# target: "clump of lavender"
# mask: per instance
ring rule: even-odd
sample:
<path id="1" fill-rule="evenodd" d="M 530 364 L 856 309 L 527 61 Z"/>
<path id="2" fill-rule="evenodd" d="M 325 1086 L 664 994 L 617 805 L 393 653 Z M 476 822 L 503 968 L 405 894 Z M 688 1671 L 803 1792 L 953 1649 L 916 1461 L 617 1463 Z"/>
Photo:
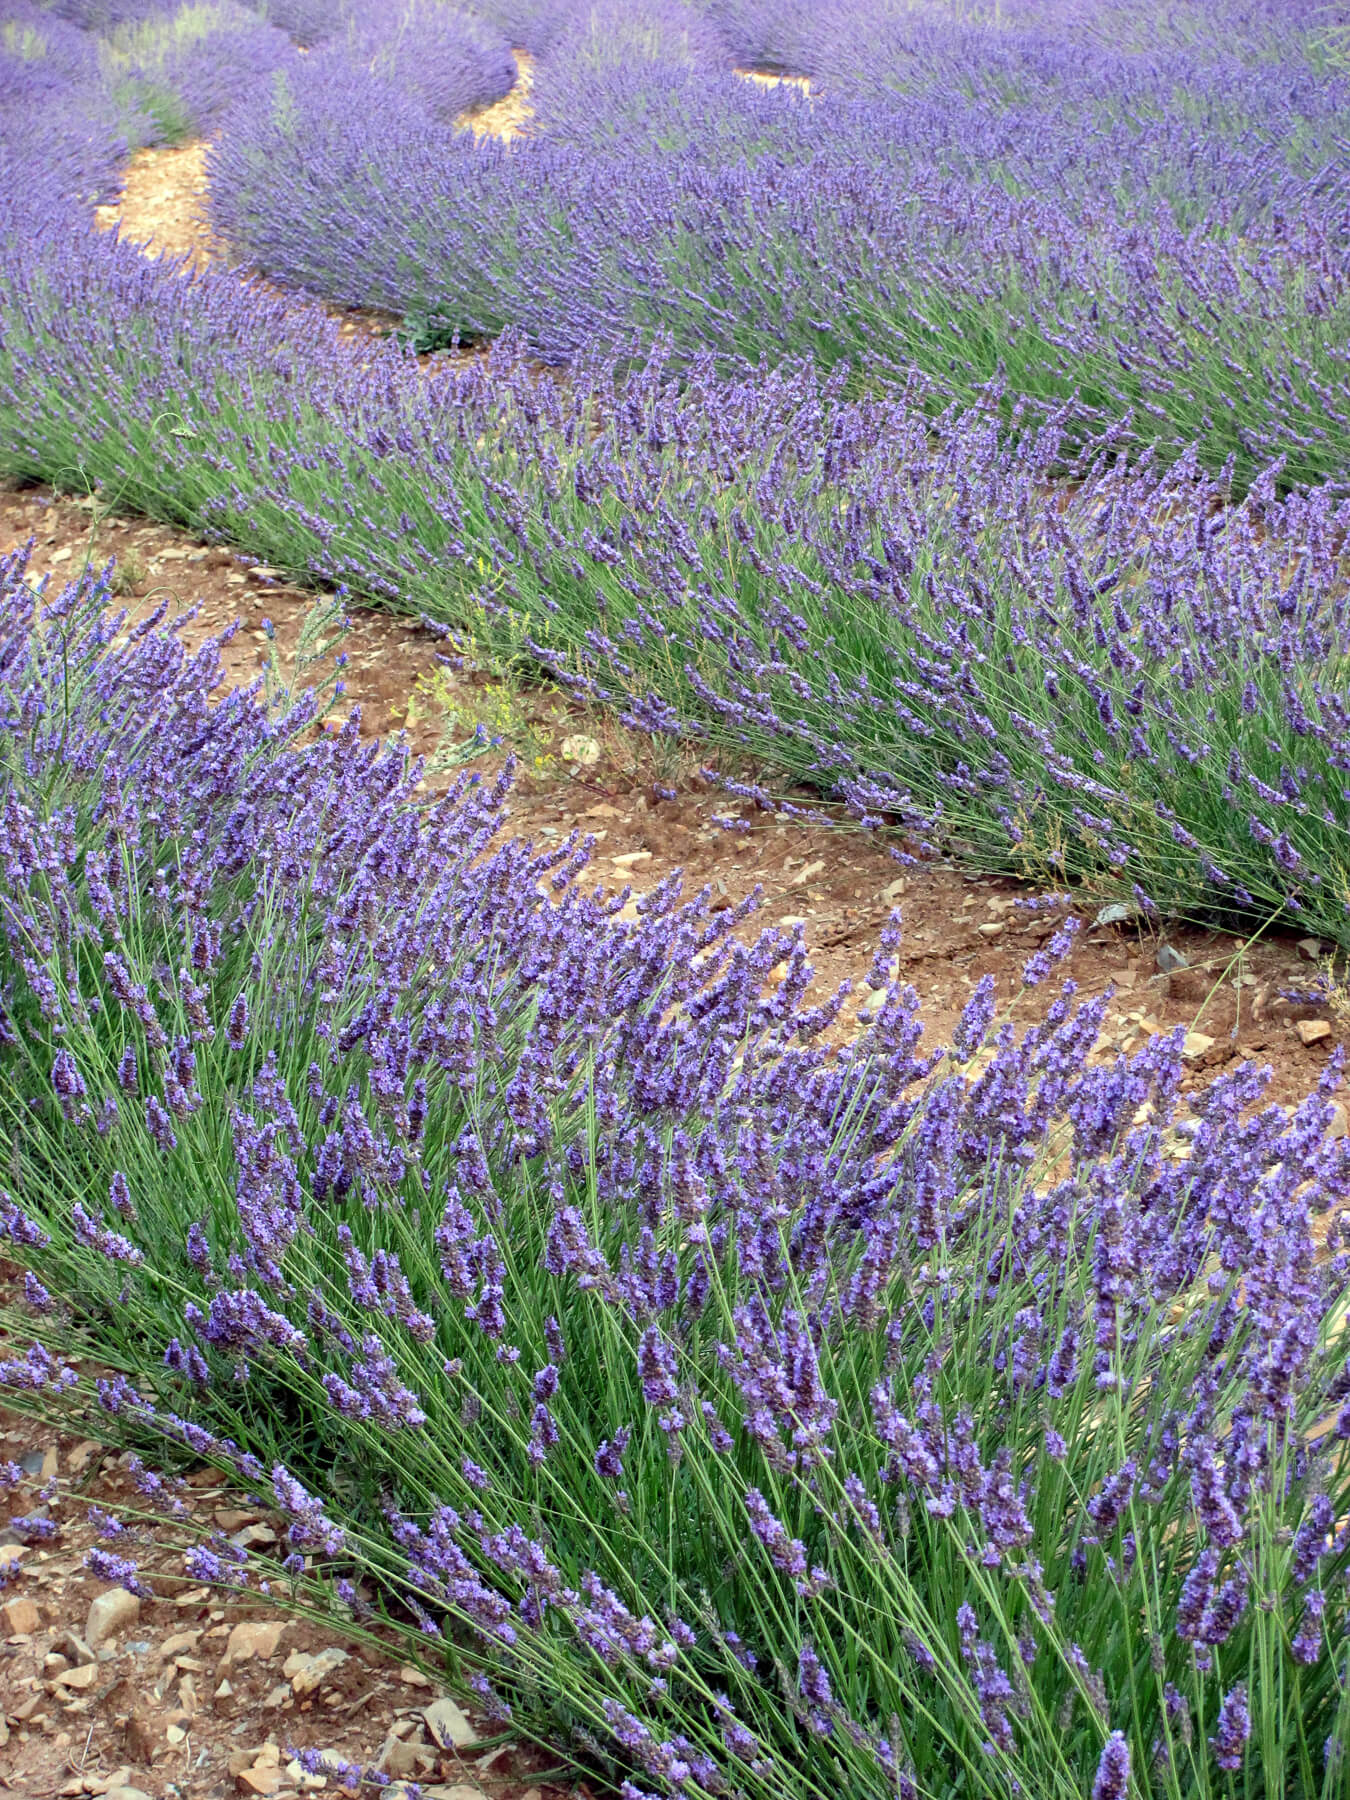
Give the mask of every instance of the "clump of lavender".
<path id="1" fill-rule="evenodd" d="M 1101 1009 L 1065 989 L 1040 1027 L 993 1037 L 985 995 L 973 1000 L 957 1059 L 923 1053 L 913 994 L 893 988 L 859 1040 L 835 1053 L 818 1044 L 830 1016 L 764 984 L 791 941 L 771 930 L 752 943 L 670 880 L 631 925 L 576 886 L 587 848 L 573 839 L 542 855 L 499 835 L 505 791 L 470 780 L 429 802 L 406 755 L 310 727 L 317 703 L 236 693 L 214 704 L 215 650 L 189 655 L 161 619 L 125 637 L 99 580 L 36 594 L 15 558 L 0 571 L 0 952 L 8 1080 L 0 1106 L 4 1246 L 55 1298 L 0 1370 L 30 1405 L 97 1408 L 105 1433 L 210 1460 L 288 1515 L 288 1566 L 350 1594 L 353 1573 L 397 1596 L 409 1648 L 525 1729 L 557 1738 L 639 1792 L 770 1799 L 847 1794 L 1230 1795 L 1235 1781 L 1294 1790 L 1350 1725 L 1341 1648 L 1347 1624 L 1347 1147 L 1326 1139 L 1334 1074 L 1293 1113 L 1262 1105 L 1263 1074 L 1245 1066 L 1210 1087 L 1177 1161 L 1181 1046 L 1162 1038 L 1132 1059 L 1091 1057 Z M 193 1577 L 246 1584 L 248 1561 L 214 1540 L 190 1552 Z M 64 1351 L 134 1373 L 85 1385 Z"/>

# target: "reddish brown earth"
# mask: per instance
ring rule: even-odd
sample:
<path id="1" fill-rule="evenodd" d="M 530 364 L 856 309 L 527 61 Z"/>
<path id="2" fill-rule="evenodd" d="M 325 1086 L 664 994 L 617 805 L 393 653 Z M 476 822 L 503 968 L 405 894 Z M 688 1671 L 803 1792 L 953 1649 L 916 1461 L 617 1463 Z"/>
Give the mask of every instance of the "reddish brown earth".
<path id="1" fill-rule="evenodd" d="M 196 1584 L 183 1573 L 183 1549 L 217 1531 L 266 1556 L 285 1525 L 224 1487 L 208 1467 L 189 1474 L 179 1492 L 187 1516 L 172 1522 L 149 1511 L 124 1457 L 11 1414 L 0 1414 L 0 1465 L 19 1463 L 25 1478 L 5 1495 L 6 1517 L 46 1518 L 50 1532 L 0 1531 L 0 1788 L 32 1800 L 87 1795 L 116 1800 L 202 1800 L 344 1792 L 336 1777 L 306 1776 L 293 1752 L 313 1749 L 418 1782 L 427 1800 L 590 1800 L 584 1785 L 558 1785 L 556 1760 L 477 1721 L 454 1722 L 463 1747 L 442 1749 L 424 1711 L 439 1699 L 431 1681 L 376 1637 L 363 1644 L 256 1596 L 234 1598 Z M 85 1566 L 86 1552 L 101 1541 L 89 1519 L 91 1507 L 131 1517 L 126 1533 L 111 1548 L 135 1559 L 152 1597 L 139 1599 L 95 1577 Z M 435 1714 L 440 1739 L 449 1743 L 442 1715 Z M 394 1785 L 382 1791 L 392 1800 L 405 1791 Z"/>

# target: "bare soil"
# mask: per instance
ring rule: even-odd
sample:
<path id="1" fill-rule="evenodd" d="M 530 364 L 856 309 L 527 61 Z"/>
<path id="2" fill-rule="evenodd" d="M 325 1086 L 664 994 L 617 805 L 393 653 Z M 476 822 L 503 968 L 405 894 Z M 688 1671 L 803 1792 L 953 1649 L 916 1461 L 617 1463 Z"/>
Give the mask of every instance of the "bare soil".
<path id="1" fill-rule="evenodd" d="M 0 1788 L 36 1800 L 87 1795 L 117 1800 L 203 1800 L 345 1791 L 336 1776 L 308 1776 L 294 1756 L 308 1749 L 420 1783 L 425 1800 L 590 1800 L 584 1784 L 559 1783 L 556 1759 L 472 1719 L 463 1748 L 442 1749 L 423 1713 L 439 1696 L 429 1679 L 380 1642 L 362 1643 L 256 1595 L 233 1597 L 197 1584 L 184 1572 L 183 1548 L 215 1534 L 268 1553 L 285 1523 L 226 1487 L 209 1467 L 191 1472 L 171 1493 L 185 1516 L 175 1521 L 151 1510 L 125 1457 L 16 1415 L 0 1413 L 0 1464 L 21 1467 L 24 1478 L 0 1497 L 14 1523 L 0 1530 Z M 136 1559 L 149 1596 L 137 1599 L 99 1579 L 84 1563 L 96 1545 Z M 111 1545 L 90 1518 L 94 1509 L 135 1520 Z M 398 1783 L 382 1791 L 392 1800 L 406 1792 Z"/>

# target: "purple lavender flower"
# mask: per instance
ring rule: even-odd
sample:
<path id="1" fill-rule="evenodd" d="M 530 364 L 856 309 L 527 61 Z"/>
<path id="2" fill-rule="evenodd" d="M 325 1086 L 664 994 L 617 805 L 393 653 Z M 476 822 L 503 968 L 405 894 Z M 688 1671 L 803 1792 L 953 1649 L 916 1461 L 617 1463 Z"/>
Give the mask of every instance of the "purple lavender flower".
<path id="1" fill-rule="evenodd" d="M 132 1559 L 121 1557 L 96 1547 L 88 1551 L 85 1558 L 85 1564 L 99 1579 L 118 1585 L 143 1598 L 153 1597 L 151 1591 L 140 1578 L 137 1562 Z"/>
<path id="2" fill-rule="evenodd" d="M 1131 1758 L 1129 1745 L 1123 1733 L 1114 1730 L 1108 1738 L 1101 1754 L 1092 1788 L 1092 1800 L 1127 1800 L 1130 1790 Z"/>
<path id="3" fill-rule="evenodd" d="M 1218 1767 L 1228 1771 L 1241 1770 L 1245 1756 L 1245 1747 L 1251 1731 L 1251 1724 L 1244 1685 L 1237 1685 L 1224 1696 L 1217 1719 L 1215 1732 L 1209 1741 Z"/>

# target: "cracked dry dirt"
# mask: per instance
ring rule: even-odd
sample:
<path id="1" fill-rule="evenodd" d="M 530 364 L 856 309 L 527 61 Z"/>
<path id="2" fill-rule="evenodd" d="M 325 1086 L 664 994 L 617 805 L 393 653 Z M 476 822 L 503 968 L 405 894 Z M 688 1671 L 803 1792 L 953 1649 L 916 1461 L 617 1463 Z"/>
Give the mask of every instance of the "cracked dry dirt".
<path id="1" fill-rule="evenodd" d="M 444 1707 L 426 1716 L 435 1692 L 394 1654 L 251 1597 L 231 1602 L 183 1577 L 181 1545 L 218 1531 L 265 1549 L 275 1523 L 222 1488 L 213 1470 L 189 1471 L 180 1495 L 184 1519 L 133 1526 L 154 1597 L 136 1603 L 83 1566 L 95 1536 L 88 1509 L 135 1503 L 134 1473 L 122 1457 L 11 1414 L 0 1414 L 0 1465 L 16 1464 L 19 1484 L 0 1496 L 4 1514 L 30 1522 L 0 1530 L 0 1789 L 39 1799 L 87 1794 L 125 1800 L 182 1800 L 324 1791 L 322 1778 L 305 1777 L 291 1750 L 314 1747 L 421 1782 L 431 1800 L 585 1800 L 585 1785 L 559 1776 L 544 1756 Z M 897 973 L 921 994 L 930 1042 L 945 1041 L 977 980 L 992 975 L 1002 1002 L 1012 1004 L 1023 963 L 1052 925 L 1016 906 L 1027 890 L 936 863 L 900 871 L 881 842 L 850 829 L 792 823 L 731 803 L 647 741 L 543 688 L 521 688 L 483 668 L 450 673 L 436 662 L 437 641 L 416 625 L 358 609 L 345 641 L 347 694 L 370 737 L 402 730 L 419 753 L 468 737 L 480 718 L 522 757 L 507 828 L 543 844 L 579 829 L 596 839 L 588 883 L 645 891 L 677 868 L 724 907 L 761 888 L 759 921 L 802 928 L 814 969 L 812 1000 L 865 976 L 892 908 L 904 914 Z M 1103 1054 L 1139 1045 L 1154 1032 L 1186 1027 L 1192 1092 L 1237 1058 L 1254 1057 L 1273 1066 L 1271 1098 L 1290 1103 L 1305 1094 L 1346 1031 L 1342 1020 L 1291 1007 L 1281 993 L 1308 981 L 1310 946 L 1276 933 L 1252 943 L 1200 929 L 1167 928 L 1170 972 L 1158 967 L 1163 940 L 1130 925 L 1093 928 L 1091 910 L 1066 969 L 1086 998 L 1112 988 Z M 172 611 L 194 609 L 188 643 L 238 627 L 222 650 L 229 681 L 252 681 L 273 649 L 286 670 L 316 598 L 224 548 L 39 487 L 0 486 L 0 553 L 31 543 L 31 574 L 61 580 L 116 557 L 122 601 L 135 616 L 166 599 Z M 195 143 L 132 158 L 122 204 L 99 218 L 148 250 L 199 266 L 215 254 L 203 213 L 206 146 Z M 477 127 L 515 133 L 528 115 L 525 83 Z M 1019 1017 L 1034 1018 L 1046 1002 L 1033 993 L 1019 1001 Z M 849 1002 L 838 1033 L 858 1030 L 856 1001 Z M 348 333 L 372 329 L 368 317 L 349 315 Z"/>

